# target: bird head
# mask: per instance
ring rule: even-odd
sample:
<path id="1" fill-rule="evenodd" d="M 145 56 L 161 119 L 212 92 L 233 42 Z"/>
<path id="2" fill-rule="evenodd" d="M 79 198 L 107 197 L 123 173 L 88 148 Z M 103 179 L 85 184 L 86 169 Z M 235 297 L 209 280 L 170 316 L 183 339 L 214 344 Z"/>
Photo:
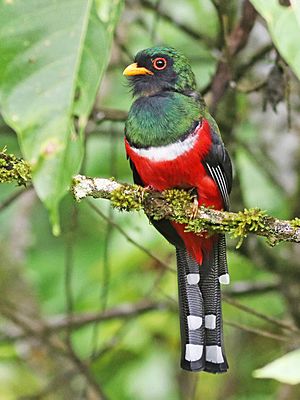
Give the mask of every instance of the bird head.
<path id="1" fill-rule="evenodd" d="M 174 91 L 182 93 L 187 93 L 195 91 L 196 87 L 195 78 L 188 60 L 182 53 L 170 47 L 153 47 L 138 52 L 134 59 L 134 63 L 125 68 L 123 74 L 127 77 L 132 88 L 134 96 L 143 96 L 152 95 L 166 91 Z"/>

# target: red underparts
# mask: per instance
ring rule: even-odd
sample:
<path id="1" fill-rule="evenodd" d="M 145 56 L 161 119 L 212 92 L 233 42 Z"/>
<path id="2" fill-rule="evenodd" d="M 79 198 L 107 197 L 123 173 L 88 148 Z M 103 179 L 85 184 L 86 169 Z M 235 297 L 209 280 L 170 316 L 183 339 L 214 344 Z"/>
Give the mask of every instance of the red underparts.
<path id="1" fill-rule="evenodd" d="M 125 138 L 126 152 L 134 164 L 137 171 L 145 185 L 153 187 L 156 190 L 161 191 L 172 188 L 196 188 L 198 196 L 198 205 L 212 206 L 216 209 L 223 209 L 223 201 L 221 195 L 215 182 L 207 173 L 201 162 L 209 152 L 211 145 L 211 132 L 209 124 L 207 120 L 203 119 L 201 125 L 198 126 L 194 134 L 198 137 L 193 147 L 173 160 L 163 161 L 152 161 L 145 157 L 138 155 L 130 146 Z M 189 232 L 184 232 L 186 226 L 172 221 L 172 224 L 184 242 L 188 251 L 196 259 L 199 264 L 202 264 L 203 254 L 210 251 L 212 247 L 213 238 L 206 238 L 205 235 L 199 235 Z"/>

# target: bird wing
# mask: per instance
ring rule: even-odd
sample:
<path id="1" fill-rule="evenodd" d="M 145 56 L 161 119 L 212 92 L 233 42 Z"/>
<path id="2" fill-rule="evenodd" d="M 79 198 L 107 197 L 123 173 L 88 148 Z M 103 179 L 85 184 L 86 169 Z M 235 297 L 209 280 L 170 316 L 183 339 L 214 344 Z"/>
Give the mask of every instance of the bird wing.
<path id="1" fill-rule="evenodd" d="M 230 158 L 226 149 L 221 139 L 220 135 L 216 133 L 213 129 L 211 129 L 212 143 L 211 147 L 209 152 L 203 160 L 202 163 L 207 172 L 216 183 L 221 194 L 223 201 L 225 210 L 229 210 L 229 195 L 231 191 L 232 185 L 232 166 Z"/>

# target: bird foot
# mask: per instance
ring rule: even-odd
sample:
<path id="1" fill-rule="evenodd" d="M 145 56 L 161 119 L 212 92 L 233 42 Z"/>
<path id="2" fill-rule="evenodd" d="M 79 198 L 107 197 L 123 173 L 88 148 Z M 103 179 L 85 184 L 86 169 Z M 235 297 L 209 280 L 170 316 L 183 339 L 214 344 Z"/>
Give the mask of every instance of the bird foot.
<path id="1" fill-rule="evenodd" d="M 149 185 L 148 185 L 144 187 L 145 190 L 154 191 L 155 190 L 153 186 Z"/>
<path id="2" fill-rule="evenodd" d="M 196 195 L 194 196 L 193 197 L 193 201 L 191 210 L 191 214 L 190 218 L 191 220 L 196 218 L 198 213 L 199 207 L 197 195 Z"/>
<path id="3" fill-rule="evenodd" d="M 142 190 L 142 197 L 141 195 L 142 199 L 141 197 L 142 202 L 144 201 L 145 195 L 147 192 L 152 191 L 155 189 L 150 185 L 147 186 L 143 187 Z"/>

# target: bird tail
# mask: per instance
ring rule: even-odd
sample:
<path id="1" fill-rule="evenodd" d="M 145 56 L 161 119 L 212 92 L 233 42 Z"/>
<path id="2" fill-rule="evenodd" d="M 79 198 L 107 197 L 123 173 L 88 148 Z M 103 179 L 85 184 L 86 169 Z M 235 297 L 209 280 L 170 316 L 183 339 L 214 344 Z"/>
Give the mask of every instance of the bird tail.
<path id="1" fill-rule="evenodd" d="M 182 247 L 176 247 L 178 278 L 179 307 L 180 319 L 181 343 L 181 367 L 186 370 L 191 371 L 200 371 L 202 370 L 213 373 L 221 373 L 227 371 L 228 365 L 225 354 L 223 335 L 220 283 L 229 283 L 229 278 L 226 257 L 226 244 L 224 235 L 217 235 L 214 241 L 213 249 L 209 254 L 205 254 L 203 258 L 203 263 L 199 266 L 194 258 Z"/>

